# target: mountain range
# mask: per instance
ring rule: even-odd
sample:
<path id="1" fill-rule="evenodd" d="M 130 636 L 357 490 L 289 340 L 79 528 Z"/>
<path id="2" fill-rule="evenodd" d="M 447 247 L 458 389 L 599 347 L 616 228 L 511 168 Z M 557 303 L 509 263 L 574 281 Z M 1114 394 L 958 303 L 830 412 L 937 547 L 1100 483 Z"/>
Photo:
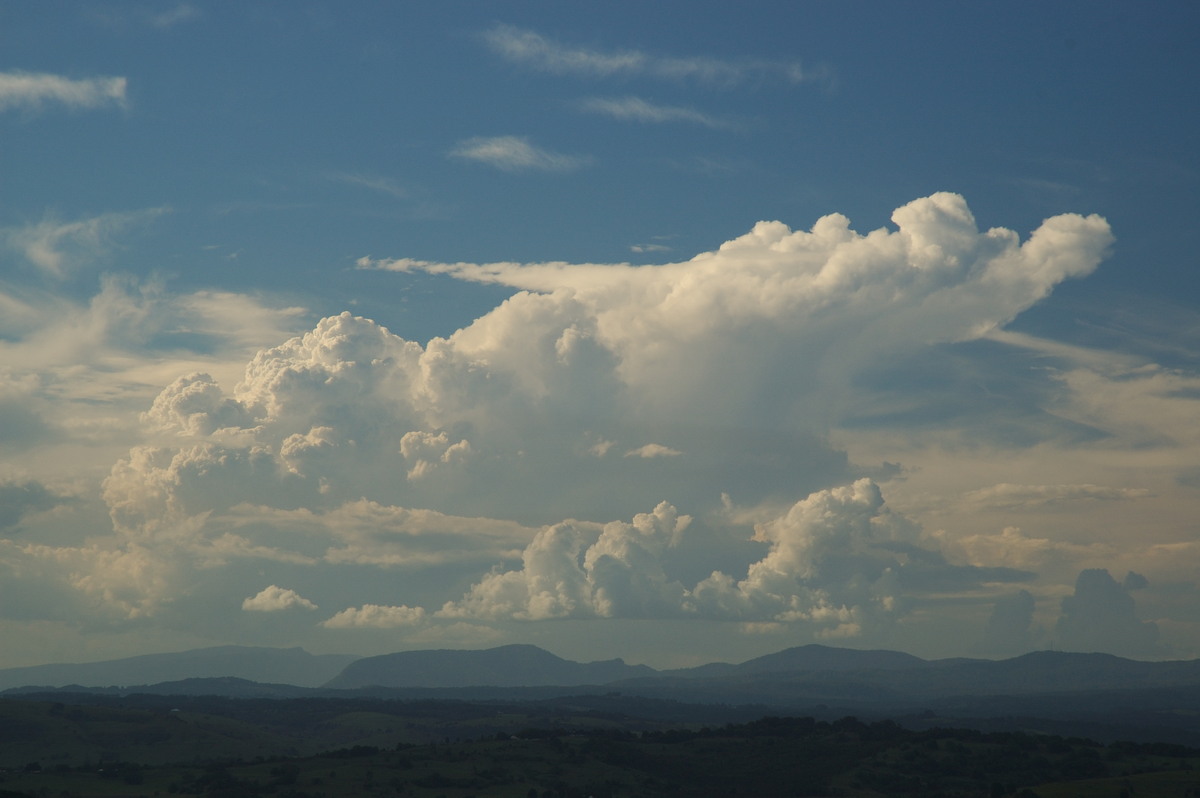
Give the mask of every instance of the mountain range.
<path id="1" fill-rule="evenodd" d="M 956 659 L 926 660 L 897 651 L 869 651 L 810 645 L 791 648 L 736 664 L 715 662 L 687 669 L 658 670 L 617 660 L 583 663 L 567 660 L 532 645 L 511 645 L 483 650 L 419 650 L 368 657 L 310 654 L 304 650 L 227 646 L 93 663 L 47 665 L 0 670 L 0 697 L 57 702 L 138 700 L 226 702 L 229 706 L 259 704 L 235 699 L 314 699 L 357 704 L 367 701 L 449 707 L 469 702 L 554 709 L 598 702 L 611 707 L 656 707 L 655 712 L 718 720 L 735 711 L 746 717 L 802 715 L 833 720 L 846 716 L 894 719 L 913 730 L 948 725 L 985 731 L 1029 731 L 1101 739 L 1175 743 L 1200 747 L 1200 660 L 1148 662 L 1095 653 L 1035 652 L 1004 660 Z"/>
<path id="2" fill-rule="evenodd" d="M 303 687 L 317 687 L 330 680 L 358 657 L 354 655 L 314 655 L 298 647 L 285 649 L 264 647 L 219 646 L 172 653 L 153 654 L 91 663 L 61 663 L 0 669 L 0 690 L 29 686 L 62 687 L 66 686 L 101 687 L 154 684 L 185 679 L 228 677 L 260 682 L 285 683 Z"/>
<path id="3" fill-rule="evenodd" d="M 1200 660 L 1148 662 L 1095 653 L 1035 652 L 1004 660 L 956 659 L 926 660 L 898 651 L 860 650 L 811 645 L 791 648 L 736 664 L 712 663 L 692 668 L 659 671 L 644 665 L 628 665 L 620 659 L 583 663 L 566 660 L 533 645 L 508 645 L 484 650 L 416 650 L 362 658 L 351 655 L 312 655 L 302 649 L 226 646 L 83 664 L 53 664 L 0 670 L 0 689 L 39 687 L 132 688 L 180 683 L 202 679 L 201 684 L 177 685 L 183 693 L 209 688 L 217 694 L 295 694 L 287 686 L 328 691 L 425 690 L 443 694 L 457 690 L 548 688 L 604 689 L 697 702 L 757 703 L 780 706 L 817 702 L 896 704 L 964 696 L 1008 696 L 1108 691 L 1200 689 Z"/>

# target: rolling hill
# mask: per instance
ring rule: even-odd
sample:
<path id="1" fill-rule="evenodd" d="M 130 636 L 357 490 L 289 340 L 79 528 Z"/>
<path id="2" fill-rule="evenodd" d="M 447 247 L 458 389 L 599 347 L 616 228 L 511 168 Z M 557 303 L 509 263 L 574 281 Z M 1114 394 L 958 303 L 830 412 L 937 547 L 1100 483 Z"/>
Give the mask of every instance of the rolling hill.
<path id="1" fill-rule="evenodd" d="M 315 688 L 332 678 L 357 657 L 353 655 L 313 655 L 301 648 L 284 649 L 263 647 L 220 646 L 174 653 L 154 654 L 90 663 L 62 663 L 4 669 L 0 669 L 0 690 L 33 685 L 55 687 L 74 685 L 89 687 L 105 687 L 121 685 L 146 685 L 192 678 L 232 677 L 259 682 L 285 683 Z"/>

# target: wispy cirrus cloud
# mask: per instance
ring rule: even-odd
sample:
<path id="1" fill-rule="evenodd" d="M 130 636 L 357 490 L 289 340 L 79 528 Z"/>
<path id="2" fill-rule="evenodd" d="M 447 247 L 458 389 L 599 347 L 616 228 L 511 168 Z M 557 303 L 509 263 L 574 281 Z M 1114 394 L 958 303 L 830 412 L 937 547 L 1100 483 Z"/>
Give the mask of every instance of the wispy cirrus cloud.
<path id="1" fill-rule="evenodd" d="M 63 222 L 52 216 L 47 216 L 40 222 L 22 227 L 0 230 L 0 240 L 22 253 L 29 262 L 58 279 L 63 279 L 71 269 L 105 254 L 112 248 L 114 237 L 131 226 L 148 221 L 168 212 L 168 208 L 152 208 L 139 211 L 107 213 L 71 222 Z"/>
<path id="2" fill-rule="evenodd" d="M 979 506 L 1009 509 L 1034 509 L 1071 502 L 1090 501 L 1125 501 L 1149 497 L 1152 491 L 1140 488 L 1119 488 L 1089 484 L 1069 485 L 1060 484 L 1050 485 L 1025 485 L 1003 483 L 968 492 L 965 497 L 971 503 Z"/>
<path id="3" fill-rule="evenodd" d="M 127 103 L 127 78 L 110 76 L 80 79 L 73 79 L 54 74 L 17 71 L 0 72 L 0 111 L 18 108 L 36 111 L 49 104 L 56 104 L 79 109 L 91 109 L 109 106 L 125 107 Z"/>
<path id="4" fill-rule="evenodd" d="M 200 17 L 201 13 L 195 6 L 185 2 L 150 16 L 150 23 L 153 27 L 164 29 L 171 28 L 179 24 L 195 20 Z"/>
<path id="5" fill-rule="evenodd" d="M 528 170 L 561 172 L 572 171 L 589 163 L 589 157 L 562 154 L 543 149 L 531 144 L 527 138 L 515 136 L 475 137 L 462 142 L 450 152 L 450 156 L 480 162 L 507 171 L 524 171 Z"/>
<path id="6" fill-rule="evenodd" d="M 386 194 L 399 199 L 408 198 L 408 191 L 393 179 L 382 176 L 343 172 L 330 172 L 326 176 L 329 180 L 348 185 L 355 186 Z"/>
<path id="7" fill-rule="evenodd" d="M 689 80 L 718 85 L 735 85 L 750 79 L 771 78 L 794 84 L 806 81 L 828 79 L 828 71 L 823 69 L 807 70 L 796 61 L 753 59 L 731 60 L 706 56 L 684 57 L 668 57 L 653 55 L 638 50 L 604 51 L 560 44 L 533 31 L 502 23 L 485 32 L 482 37 L 490 48 L 505 59 L 543 71 L 560 74 L 573 74 L 591 77 L 632 76 L 636 75 L 675 80 Z"/>
<path id="8" fill-rule="evenodd" d="M 586 112 L 609 116 L 617 120 L 653 123 L 663 123 L 680 122 L 698 124 L 711 128 L 731 128 L 734 124 L 687 107 L 657 105 L 635 96 L 629 96 L 622 98 L 590 98 L 579 102 L 579 108 Z"/>

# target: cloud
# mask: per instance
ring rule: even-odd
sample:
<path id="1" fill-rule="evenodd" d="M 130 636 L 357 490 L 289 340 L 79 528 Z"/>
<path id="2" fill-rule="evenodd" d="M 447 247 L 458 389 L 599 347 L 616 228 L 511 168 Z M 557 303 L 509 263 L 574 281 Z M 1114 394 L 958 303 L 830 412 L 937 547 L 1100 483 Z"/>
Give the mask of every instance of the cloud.
<path id="1" fill-rule="evenodd" d="M 751 232 L 682 263 L 635 267 L 625 264 L 444 264 L 410 259 L 359 261 L 360 267 L 405 271 L 418 270 L 543 294 L 543 299 L 523 298 L 520 303 L 560 303 L 584 318 L 591 340 L 615 356 L 619 379 L 652 405 L 678 412 L 676 420 L 703 412 L 710 423 L 722 404 L 746 412 L 753 406 L 771 418 L 783 409 L 770 402 L 804 403 L 827 414 L 855 407 L 848 385 L 853 375 L 938 343 L 977 340 L 1007 323 L 1066 279 L 1091 273 L 1113 240 L 1106 221 L 1097 216 L 1062 215 L 1048 219 L 1022 244 L 1015 232 L 996 227 L 980 234 L 963 198 L 942 192 L 910 203 L 894 211 L 895 231 L 880 229 L 863 236 L 851 229 L 847 218 L 837 214 L 820 218 L 809 232 L 793 231 L 780 222 L 759 222 Z M 500 309 L 462 333 L 464 338 L 502 316 Z"/>
<path id="2" fill-rule="evenodd" d="M 345 184 L 364 188 L 381 193 L 389 195 L 398 199 L 406 199 L 410 193 L 393 179 L 387 177 L 341 172 L 333 172 L 328 174 L 328 179 Z"/>
<path id="3" fill-rule="evenodd" d="M 505 171 L 524 171 L 528 170 L 558 172 L 574 171 L 590 162 L 586 157 L 560 154 L 536 147 L 525 137 L 502 136 L 498 137 L 476 137 L 461 142 L 450 152 L 451 156 L 480 162 Z"/>
<path id="4" fill-rule="evenodd" d="M 738 581 L 718 570 L 691 590 L 690 607 L 702 616 L 750 621 L 804 622 L 818 627 L 826 637 L 859 636 L 868 624 L 886 623 L 902 611 L 898 580 L 901 563 L 876 544 L 913 539 L 915 529 L 883 511 L 883 498 L 877 486 L 865 479 L 851 485 L 816 493 L 793 505 L 784 516 L 756 526 L 756 538 L 771 545 L 767 555 L 749 566 L 745 578 Z"/>
<path id="5" fill-rule="evenodd" d="M 0 380 L 0 444 L 8 451 L 23 451 L 41 443 L 45 443 L 57 436 L 56 432 L 40 411 L 36 395 L 42 388 L 38 381 L 16 377 L 12 375 L 1 375 Z"/>
<path id="6" fill-rule="evenodd" d="M 125 77 L 102 77 L 82 79 L 72 79 L 53 74 L 10 71 L 0 73 L 0 111 L 23 108 L 32 111 L 37 111 L 49 104 L 59 104 L 70 108 L 91 109 L 107 106 L 125 107 L 127 103 L 126 95 L 127 81 Z"/>
<path id="7" fill-rule="evenodd" d="M 968 492 L 963 498 L 969 503 L 982 508 L 1013 510 L 1021 509 L 1030 510 L 1073 502 L 1106 501 L 1126 501 L 1149 497 L 1152 491 L 1142 488 L 1116 488 L 1086 484 L 1080 485 L 1020 485 L 1008 483 L 1001 483 L 989 487 Z"/>
<path id="8" fill-rule="evenodd" d="M 1027 535 L 1018 527 L 1005 527 L 998 533 L 959 535 L 952 536 L 943 532 L 934 534 L 946 549 L 954 552 L 966 561 L 975 564 L 993 564 L 1022 569 L 1043 570 L 1050 568 L 1062 568 L 1081 561 L 1098 561 L 1115 556 L 1113 545 L 1098 541 L 1083 543 Z"/>
<path id="9" fill-rule="evenodd" d="M 732 127 L 730 123 L 686 107 L 655 105 L 637 97 L 622 98 L 590 98 L 579 103 L 579 108 L 584 111 L 609 116 L 617 120 L 656 123 L 682 122 L 697 124 L 712 128 Z"/>
<path id="10" fill-rule="evenodd" d="M 276 585 L 270 585 L 254 596 L 246 598 L 242 603 L 242 610 L 252 612 L 276 612 L 299 609 L 311 611 L 318 609 L 317 605 L 301 596 L 294 590 L 282 588 Z"/>
<path id="11" fill-rule="evenodd" d="M 10 228 L 0 231 L 9 247 L 22 253 L 29 262 L 55 278 L 62 279 L 72 270 L 106 256 L 114 246 L 116 237 L 132 226 L 145 223 L 168 212 L 167 208 L 154 208 L 135 212 L 109 213 L 73 222 L 64 222 L 48 217 L 36 224 L 18 228 Z"/>
<path id="12" fill-rule="evenodd" d="M 1032 575 L 1003 569 L 982 569 L 951 565 L 936 551 L 919 546 L 920 530 L 910 522 L 885 510 L 880 489 L 867 479 L 851 485 L 820 491 L 793 505 L 786 514 L 755 526 L 755 540 L 767 546 L 766 554 L 750 565 L 740 581 L 719 570 L 689 588 L 670 576 L 672 554 L 686 539 L 692 520 L 664 501 L 651 513 L 638 514 L 630 523 L 612 522 L 600 528 L 570 521 L 543 528 L 524 551 L 520 569 L 491 571 L 459 600 L 448 602 L 435 614 L 441 618 L 531 621 L 568 618 L 700 618 L 756 623 L 802 624 L 822 638 L 856 637 L 888 626 L 907 612 L 906 599 L 916 595 L 979 589 L 984 582 L 1013 582 Z"/>
<path id="13" fill-rule="evenodd" d="M 1061 615 L 1056 626 L 1056 636 L 1063 649 L 1071 651 L 1103 651 L 1129 656 L 1151 656 L 1155 653 L 1159 631 L 1156 623 L 1139 621 L 1135 614 L 1135 603 L 1127 588 L 1116 582 L 1108 571 L 1103 569 L 1088 569 L 1081 571 L 1076 582 L 1074 594 L 1063 598 Z M 1140 587 L 1144 585 L 1144 578 L 1126 580 Z"/>
<path id="14" fill-rule="evenodd" d="M 627 457 L 637 457 L 645 459 L 668 457 L 677 457 L 682 455 L 681 451 L 656 443 L 652 443 L 627 451 L 624 456 Z"/>
<path id="15" fill-rule="evenodd" d="M 103 274 L 97 291 L 79 298 L 55 282 L 11 287 L 0 281 L 0 448 L 26 479 L 63 486 L 70 495 L 99 497 L 99 480 L 132 445 L 162 438 L 175 445 L 180 442 L 176 432 L 162 430 L 163 418 L 141 417 L 162 390 L 181 374 L 209 374 L 212 383 L 234 382 L 253 352 L 285 338 L 295 326 L 300 309 L 268 307 L 254 297 L 220 292 L 170 293 L 162 280 L 138 281 L 128 275 Z M 63 508 L 63 513 L 42 518 L 39 524 L 54 529 L 80 509 Z M 211 407 L 212 415 L 189 432 L 202 437 L 222 416 Z M 175 411 L 186 414 L 199 412 L 178 395 Z M 4 309 L 7 289 L 21 299 Z M 65 539 L 61 530 L 49 534 L 56 540 Z M 77 530 L 78 539 L 97 532 Z M 106 527 L 103 515 L 94 522 Z"/>
<path id="16" fill-rule="evenodd" d="M 983 649 L 989 653 L 1011 656 L 1027 652 L 1034 644 L 1032 625 L 1036 603 L 1031 593 L 1025 589 L 1015 593 L 1000 597 L 994 603 L 992 612 L 984 629 L 983 640 Z"/>
<path id="17" fill-rule="evenodd" d="M 207 373 L 193 373 L 180 377 L 161 391 L 148 411 L 143 414 L 143 420 L 152 422 L 164 430 L 177 430 L 182 434 L 197 436 L 209 435 L 221 429 L 246 427 L 250 419 L 242 405 L 224 396 L 214 379 Z"/>
<path id="18" fill-rule="evenodd" d="M 828 638 L 885 634 L 921 600 L 933 595 L 995 595 L 995 585 L 1025 582 L 1033 576 L 995 540 L 960 540 L 926 532 L 883 504 L 881 491 L 827 438 L 859 396 L 862 376 L 907 354 L 987 336 L 1068 278 L 1090 273 L 1112 239 L 1102 218 L 1070 215 L 1048 219 L 1025 240 L 1002 228 L 981 233 L 961 196 L 940 193 L 897 208 L 894 227 L 859 235 L 841 215 L 825 216 L 804 232 L 771 221 L 688 261 L 658 265 L 540 263 L 446 264 L 408 259 L 360 261 L 360 268 L 432 273 L 515 288 L 513 296 L 452 335 L 418 343 L 346 312 L 243 359 L 241 369 L 182 368 L 144 406 L 138 442 L 113 463 L 101 492 L 114 527 L 114 562 L 136 554 L 171 580 L 191 566 L 236 569 L 249 559 L 262 564 L 275 584 L 288 584 L 284 568 L 353 569 L 364 575 L 402 570 L 425 586 L 388 598 L 398 607 L 428 609 L 429 622 L 615 618 L 697 618 L 796 625 Z M 150 580 L 111 592 L 116 576 L 85 587 L 92 596 L 112 596 L 123 612 L 148 614 L 163 602 L 159 582 Z M 328 625 L 370 625 L 381 586 L 342 579 L 343 605 L 361 606 Z M 219 297 L 188 299 L 213 328 Z M 147 301 L 139 320 L 180 306 Z M 1046 555 L 1031 538 L 1028 560 Z M 1058 548 L 1065 559 L 1095 553 Z"/>
<path id="19" fill-rule="evenodd" d="M 522 554 L 523 568 L 515 571 L 494 571 L 473 587 L 460 601 L 447 603 L 436 615 L 445 618 L 467 618 L 541 620 L 556 618 L 629 617 L 682 614 L 683 586 L 667 578 L 661 564 L 662 551 L 686 529 L 692 518 L 678 515 L 676 509 L 663 501 L 652 513 L 637 514 L 631 523 L 613 522 L 604 526 L 589 546 L 585 541 L 596 529 L 573 521 L 557 524 L 541 530 Z"/>
<path id="20" fill-rule="evenodd" d="M 387 606 L 372 604 L 366 604 L 358 608 L 349 608 L 320 623 L 323 627 L 335 629 L 364 628 L 372 628 L 389 629 L 420 626 L 426 621 L 425 612 L 422 608 L 413 608 L 405 605 L 397 606 Z"/>
<path id="21" fill-rule="evenodd" d="M 28 480 L 0 480 L 0 531 L 10 530 L 17 526 L 23 517 L 31 513 L 49 510 L 63 503 L 66 499 L 56 495 L 39 482 Z"/>
<path id="22" fill-rule="evenodd" d="M 701 83 L 723 86 L 737 85 L 751 79 L 772 79 L 794 84 L 810 80 L 828 80 L 828 69 L 806 70 L 797 62 L 757 59 L 731 60 L 702 56 L 680 58 L 657 56 L 634 50 L 609 52 L 560 44 L 535 32 L 502 23 L 485 32 L 482 37 L 491 50 L 507 60 L 542 71 L 557 74 L 570 74 L 596 78 L 642 76 L 673 80 L 692 80 Z"/>
<path id="23" fill-rule="evenodd" d="M 189 3 L 178 3 L 173 7 L 152 15 L 149 20 L 151 25 L 158 28 L 168 29 L 180 24 L 194 20 L 200 17 L 201 13 L 197 8 Z"/>

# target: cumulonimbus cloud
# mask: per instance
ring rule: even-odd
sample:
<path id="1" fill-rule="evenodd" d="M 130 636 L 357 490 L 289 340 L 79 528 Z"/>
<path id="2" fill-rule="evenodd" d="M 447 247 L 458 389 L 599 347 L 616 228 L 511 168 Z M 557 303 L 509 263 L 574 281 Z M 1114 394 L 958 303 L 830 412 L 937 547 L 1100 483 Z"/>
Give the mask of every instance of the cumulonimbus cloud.
<path id="1" fill-rule="evenodd" d="M 938 193 L 896 209 L 893 228 L 857 233 L 843 215 L 826 215 L 805 232 L 771 221 L 688 261 L 651 266 L 587 264 L 441 264 L 407 259 L 362 261 L 363 269 L 419 270 L 512 287 L 512 297 L 455 334 L 421 343 L 403 339 L 371 320 L 346 313 L 321 320 L 312 330 L 254 355 L 233 390 L 198 372 L 168 385 L 143 418 L 149 440 L 114 465 L 102 491 L 116 528 L 129 547 L 175 546 L 197 557 L 254 556 L 281 562 L 289 547 L 307 546 L 295 561 L 409 569 L 451 562 L 425 534 L 402 541 L 406 507 L 442 514 L 436 524 L 469 536 L 470 516 L 498 535 L 482 548 L 497 566 L 491 575 L 461 577 L 471 590 L 429 605 L 432 618 L 697 617 L 772 623 L 808 623 L 830 636 L 858 634 L 904 612 L 905 596 L 1028 578 L 1012 568 L 955 565 L 884 506 L 877 486 L 865 483 L 825 436 L 839 421 L 858 376 L 897 354 L 988 335 L 1069 278 L 1086 275 L 1098 264 L 1113 237 L 1103 218 L 1069 214 L 1048 219 L 1025 240 L 1002 227 L 980 231 L 961 196 Z M 759 555 L 736 566 L 714 561 L 702 579 L 684 579 L 676 565 L 724 493 L 745 506 L 792 507 L 758 522 Z M 352 626 L 414 621 L 414 613 L 364 609 L 328 623 Z M 387 535 L 367 535 L 347 519 L 364 511 L 394 517 Z M 228 520 L 248 506 L 262 507 L 261 522 L 232 529 Z M 307 531 L 302 541 L 279 532 L 303 512 Z M 331 536 L 322 548 L 312 536 Z"/>

